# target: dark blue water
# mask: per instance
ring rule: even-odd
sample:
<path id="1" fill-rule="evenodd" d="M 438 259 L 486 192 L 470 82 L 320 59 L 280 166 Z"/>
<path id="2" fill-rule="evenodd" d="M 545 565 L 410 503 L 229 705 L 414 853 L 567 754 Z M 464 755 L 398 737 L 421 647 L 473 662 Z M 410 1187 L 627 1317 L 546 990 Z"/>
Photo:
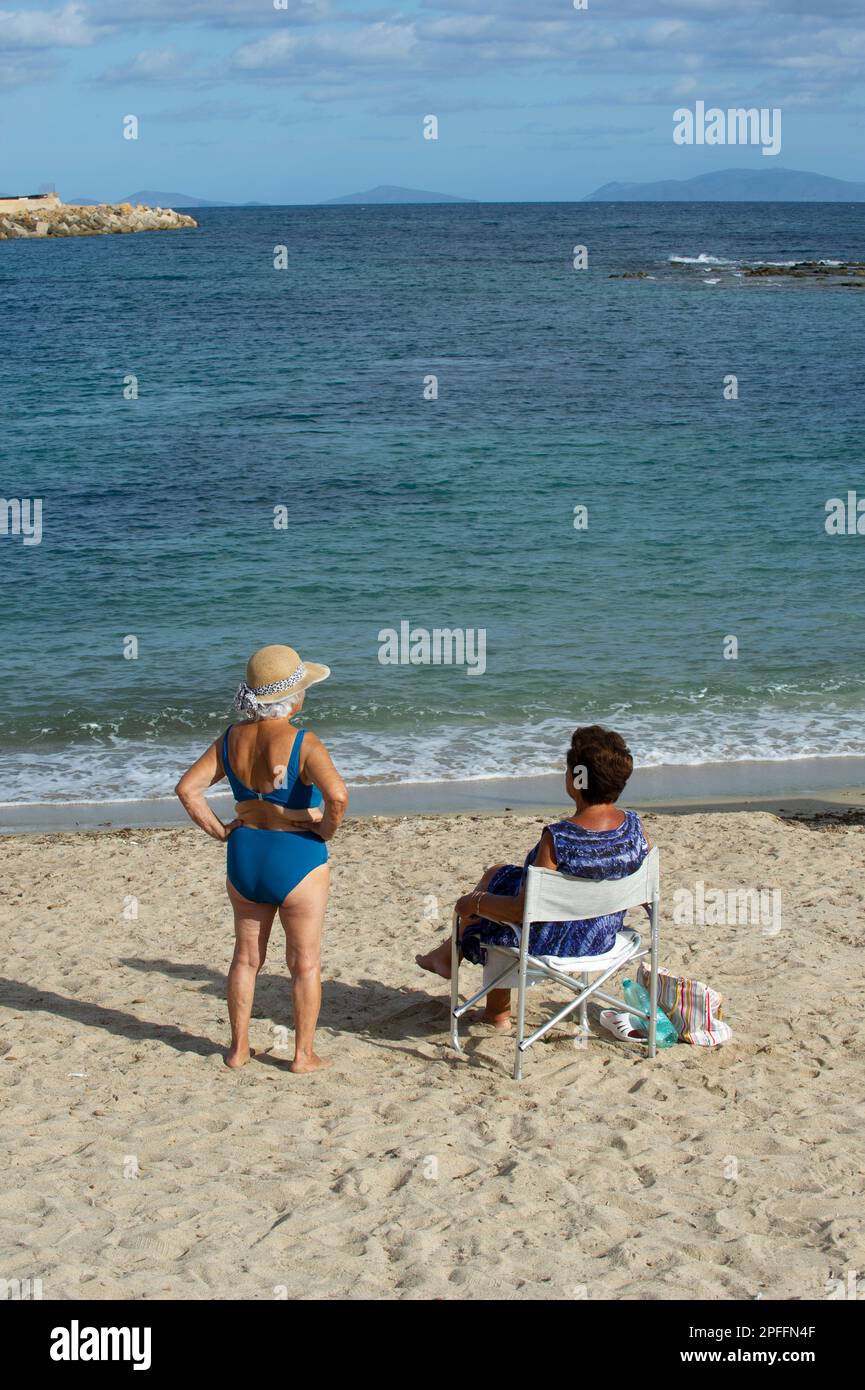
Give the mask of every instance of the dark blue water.
<path id="1" fill-rule="evenodd" d="M 863 205 L 573 205 L 202 209 L 197 231 L 0 244 L 2 496 L 43 499 L 42 544 L 0 535 L 0 655 L 6 707 L 0 754 L 0 800 L 166 795 L 189 755 L 223 728 L 249 650 L 283 640 L 334 671 L 309 699 L 304 717 L 330 741 L 348 780 L 462 777 L 553 768 L 574 723 L 602 719 L 625 732 L 640 763 L 861 752 L 865 722 L 864 537 L 826 534 L 826 499 L 865 489 L 864 290 L 741 274 L 754 261 L 865 260 Z M 405 620 L 417 627 L 486 630 L 486 669 L 380 664 L 378 633 Z M 722 398 L 726 374 L 738 376 L 739 399 Z M 572 268 L 575 245 L 588 247 L 588 270 Z M 574 530 L 574 506 L 588 507 L 588 529 Z M 138 638 L 138 660 L 123 659 L 125 636 Z M 273 269 L 276 245 L 288 247 L 288 269 Z M 423 399 L 428 375 L 438 377 L 438 400 Z M 128 375 L 138 377 L 138 399 L 123 399 Z M 727 636 L 738 638 L 738 659 L 722 657 Z M 278 506 L 287 508 L 287 528 L 272 525 Z M 653 278 L 615 278 L 640 269 Z"/>

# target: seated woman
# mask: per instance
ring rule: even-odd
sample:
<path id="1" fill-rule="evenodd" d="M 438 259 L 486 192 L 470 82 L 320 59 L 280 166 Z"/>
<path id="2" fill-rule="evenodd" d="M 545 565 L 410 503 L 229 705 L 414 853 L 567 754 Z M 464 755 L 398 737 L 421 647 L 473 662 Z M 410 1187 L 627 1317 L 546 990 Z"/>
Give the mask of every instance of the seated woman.
<path id="1" fill-rule="evenodd" d="M 566 791 L 577 807 L 574 815 L 546 827 L 537 845 L 528 853 L 523 866 L 499 863 L 486 870 L 474 890 L 456 901 L 462 959 L 482 965 L 485 944 L 518 946 L 523 913 L 525 874 L 529 866 L 559 870 L 571 876 L 600 880 L 624 878 L 637 870 L 651 848 L 637 813 L 621 810 L 615 805 L 633 771 L 633 759 L 621 735 L 596 725 L 576 729 L 567 754 Z M 530 931 L 529 950 L 532 955 L 570 957 L 602 954 L 612 949 L 624 916 L 623 912 L 585 920 L 533 924 Z M 473 1017 L 501 1029 L 510 1029 L 510 989 L 489 990 L 485 1009 Z M 451 937 L 416 961 L 423 968 L 450 979 L 451 971 Z M 502 923 L 513 923 L 517 932 Z"/>

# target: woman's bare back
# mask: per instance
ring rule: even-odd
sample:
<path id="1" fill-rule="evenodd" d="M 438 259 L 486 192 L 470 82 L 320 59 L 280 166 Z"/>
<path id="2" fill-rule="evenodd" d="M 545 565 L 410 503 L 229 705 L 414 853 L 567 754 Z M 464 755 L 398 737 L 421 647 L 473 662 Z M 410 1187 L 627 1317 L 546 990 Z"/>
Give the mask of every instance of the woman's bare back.
<path id="1" fill-rule="evenodd" d="M 269 793 L 282 783 L 299 732 L 283 720 L 263 720 L 237 724 L 230 731 L 228 743 L 228 756 L 235 775 L 252 790 Z M 301 748 L 301 767 L 304 760 Z"/>

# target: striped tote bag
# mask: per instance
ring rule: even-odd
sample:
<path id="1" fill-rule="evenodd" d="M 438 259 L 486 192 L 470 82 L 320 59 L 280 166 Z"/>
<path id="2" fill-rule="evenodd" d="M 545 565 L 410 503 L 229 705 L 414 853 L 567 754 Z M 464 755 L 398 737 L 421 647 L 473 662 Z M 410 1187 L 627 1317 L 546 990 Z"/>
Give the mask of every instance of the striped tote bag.
<path id="1" fill-rule="evenodd" d="M 658 1006 L 670 1019 L 677 1031 L 680 1041 L 700 1046 L 716 1046 L 730 1041 L 733 1035 L 731 1027 L 721 1019 L 723 1000 L 719 993 L 704 983 L 677 976 L 665 969 L 658 969 Z M 638 973 L 639 981 L 649 990 L 650 972 L 645 962 L 641 962 Z"/>

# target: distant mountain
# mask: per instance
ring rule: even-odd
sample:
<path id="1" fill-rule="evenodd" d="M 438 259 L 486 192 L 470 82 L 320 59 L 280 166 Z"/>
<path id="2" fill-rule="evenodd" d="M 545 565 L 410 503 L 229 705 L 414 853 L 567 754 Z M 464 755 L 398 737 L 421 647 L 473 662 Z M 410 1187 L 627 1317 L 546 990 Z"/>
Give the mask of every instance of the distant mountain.
<path id="1" fill-rule="evenodd" d="M 324 201 L 323 205 L 358 204 L 446 203 L 467 203 L 475 200 L 445 194 L 390 185 L 380 185 L 368 191 L 344 196 Z"/>
<path id="2" fill-rule="evenodd" d="M 150 190 L 140 190 L 118 201 L 130 203 L 134 205 L 141 204 L 154 207 L 159 206 L 172 209 L 196 207 L 222 207 L 233 206 L 232 204 L 219 201 L 206 200 L 182 193 Z"/>
<path id="3" fill-rule="evenodd" d="M 224 207 L 235 206 L 232 204 L 205 200 L 181 193 L 149 190 L 141 190 L 119 199 L 95 199 L 91 197 L 70 196 L 63 199 L 66 204 L 73 206 L 95 206 L 107 203 L 116 204 L 122 202 L 174 209 L 187 207 Z"/>
<path id="4" fill-rule="evenodd" d="M 759 202 L 792 201 L 865 202 L 865 183 L 852 182 L 807 172 L 776 168 L 730 169 L 701 175 L 685 180 L 668 180 L 644 183 L 607 183 L 586 197 L 583 201 L 623 202 L 627 201 L 678 202 L 717 201 L 721 202 L 754 201 Z"/>

